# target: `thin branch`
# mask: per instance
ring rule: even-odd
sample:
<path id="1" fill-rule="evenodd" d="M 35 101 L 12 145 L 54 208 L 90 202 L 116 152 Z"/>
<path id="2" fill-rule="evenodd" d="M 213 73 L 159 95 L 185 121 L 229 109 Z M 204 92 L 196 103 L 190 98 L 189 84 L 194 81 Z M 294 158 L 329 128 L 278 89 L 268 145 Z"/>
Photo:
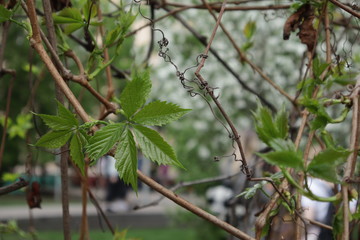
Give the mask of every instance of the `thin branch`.
<path id="1" fill-rule="evenodd" d="M 353 10 L 347 6 L 340 2 L 336 0 L 329 0 L 330 2 L 344 10 L 354 16 L 360 19 L 360 14 L 357 12 Z"/>
<path id="2" fill-rule="evenodd" d="M 226 180 L 228 180 L 240 174 L 242 172 L 237 172 L 237 173 L 230 175 L 220 176 L 207 178 L 191 181 L 185 182 L 181 182 L 170 188 L 170 190 L 174 192 L 181 188 L 197 185 L 202 184 L 216 182 Z M 138 205 L 134 207 L 134 210 L 136 210 L 152 206 L 154 206 L 158 205 L 160 201 L 162 201 L 165 197 L 166 196 L 162 196 L 157 199 L 146 204 L 140 206 Z"/>
<path id="3" fill-rule="evenodd" d="M 5 148 L 6 138 L 10 109 L 11 102 L 12 96 L 13 87 L 16 76 L 16 74 L 14 70 L 10 70 L 2 69 L 0 73 L 1 74 L 5 73 L 5 72 L 11 75 L 11 76 L 7 93 L 6 106 L 4 122 L 3 130 L 1 138 L 0 149 L 0 169 L 1 171 L 2 164 Z"/>
<path id="4" fill-rule="evenodd" d="M 6 186 L 2 187 L 0 187 L 0 196 L 3 195 L 16 191 L 28 185 L 30 183 L 22 178 L 19 178 L 19 181 L 16 182 Z"/>
<path id="5" fill-rule="evenodd" d="M 258 66 L 247 58 L 245 54 L 241 51 L 239 47 L 230 33 L 220 21 L 220 26 L 225 34 L 228 38 L 231 43 L 238 54 L 240 58 L 240 60 L 245 62 L 249 64 L 251 68 L 255 71 L 265 80 L 281 94 L 286 97 L 289 101 L 295 104 L 295 100 L 285 91 L 280 87 L 273 82 Z M 213 12 L 212 9 L 211 5 L 204 0 L 201 1 L 208 7 L 209 12 L 215 20 L 217 22 L 217 18 Z"/>
<path id="6" fill-rule="evenodd" d="M 140 180 L 149 186 L 156 191 L 160 193 L 177 204 L 193 213 L 202 218 L 216 225 L 231 234 L 241 239 L 249 239 L 253 240 L 255 239 L 243 232 L 229 224 L 225 222 L 196 206 L 187 201 L 179 196 L 173 192 L 167 189 L 150 178 L 145 175 L 140 171 L 138 169 L 137 173 Z"/>
<path id="7" fill-rule="evenodd" d="M 350 234 L 349 227 L 350 229 L 349 218 L 350 218 L 349 213 L 349 188 L 347 184 L 347 180 L 352 178 L 355 170 L 358 151 L 360 130 L 360 96 L 359 98 L 360 92 L 360 75 L 358 75 L 356 84 L 350 97 L 352 101 L 353 105 L 353 111 L 352 122 L 351 126 L 352 132 L 350 142 L 350 150 L 352 151 L 347 160 L 344 176 L 344 182 L 345 182 L 342 186 L 343 210 L 343 233 L 342 240 L 348 240 Z"/>
<path id="8" fill-rule="evenodd" d="M 224 67 L 239 83 L 244 89 L 245 90 L 253 94 L 258 97 L 261 102 L 268 107 L 274 112 L 276 112 L 276 108 L 268 101 L 263 97 L 263 95 L 258 93 L 247 85 L 244 80 L 241 79 L 239 75 L 235 72 L 225 60 L 221 58 L 217 51 L 210 47 L 209 51 L 215 56 L 215 57 Z M 173 13 L 173 17 L 177 19 L 183 26 L 191 32 L 196 39 L 205 46 L 207 46 L 207 41 L 196 31 L 181 17 Z M 170 11 L 168 8 L 164 7 L 163 9 L 169 12 Z"/>
<path id="9" fill-rule="evenodd" d="M 290 5 L 270 5 L 266 6 L 239 6 L 229 7 L 225 7 L 224 11 L 242 11 L 261 10 L 277 10 L 288 9 L 292 6 Z M 166 2 L 165 4 L 166 6 L 186 8 L 199 9 L 207 9 L 207 7 L 205 4 L 195 5 L 187 5 L 178 3 Z M 211 8 L 216 11 L 221 11 L 221 2 L 217 2 L 219 3 L 208 3 L 211 4 Z M 245 3 L 250 1 L 244 1 L 241 3 Z"/>

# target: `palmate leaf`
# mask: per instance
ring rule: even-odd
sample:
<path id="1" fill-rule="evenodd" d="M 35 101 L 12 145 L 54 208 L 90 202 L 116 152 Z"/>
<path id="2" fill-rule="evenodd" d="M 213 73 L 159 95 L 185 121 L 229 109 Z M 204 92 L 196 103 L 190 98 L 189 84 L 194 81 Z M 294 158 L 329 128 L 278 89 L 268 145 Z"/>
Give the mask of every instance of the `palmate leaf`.
<path id="1" fill-rule="evenodd" d="M 85 171 L 85 165 L 83 149 L 84 145 L 82 134 L 79 132 L 77 132 L 72 138 L 70 142 L 70 155 L 72 159 L 72 160 L 75 164 L 80 170 L 83 175 L 84 175 Z"/>
<path id="2" fill-rule="evenodd" d="M 114 124 L 110 124 L 106 126 L 105 126 L 96 132 L 93 137 L 91 137 L 87 146 L 86 147 L 88 155 L 89 153 L 89 158 L 92 160 L 96 160 L 102 156 L 110 150 L 120 138 L 121 134 L 124 129 L 124 124 L 122 123 L 116 123 Z"/>
<path id="3" fill-rule="evenodd" d="M 137 113 L 136 114 L 132 120 L 136 122 L 144 125 L 157 126 L 161 126 L 178 119 L 191 110 L 189 109 L 183 109 L 178 106 L 175 104 L 160 101 L 156 101 L 147 105 L 141 110 Z"/>
<path id="4" fill-rule="evenodd" d="M 51 131 L 45 134 L 36 142 L 35 146 L 43 147 L 48 148 L 58 148 L 66 144 L 68 140 L 69 140 L 72 134 L 72 131 L 70 130 L 63 130 L 59 131 Z"/>
<path id="5" fill-rule="evenodd" d="M 133 189 L 137 192 L 137 165 L 138 165 L 136 145 L 132 133 L 129 128 L 125 128 L 120 137 L 119 143 L 117 147 L 115 156 L 116 162 L 115 166 L 118 172 L 120 177 L 124 182 L 128 184 L 130 183 Z"/>
<path id="6" fill-rule="evenodd" d="M 174 165 L 179 167 L 184 168 L 182 164 L 178 161 L 174 151 L 172 147 L 162 138 L 158 132 L 149 128 L 142 126 L 138 125 L 134 125 L 134 133 L 138 144 L 144 155 L 152 161 L 159 164 L 168 165 Z"/>
<path id="7" fill-rule="evenodd" d="M 120 97 L 121 108 L 123 109 L 126 115 L 130 118 L 138 109 L 144 105 L 147 98 L 151 90 L 151 83 L 149 74 L 150 74 L 148 69 L 147 71 L 141 72 L 134 71 L 132 77 L 132 81 L 128 82 L 125 88 Z"/>
<path id="8" fill-rule="evenodd" d="M 313 160 L 310 163 L 307 168 L 307 172 L 311 175 L 313 176 L 330 182 L 339 183 L 340 181 L 339 177 L 336 171 L 337 166 L 340 164 L 345 162 L 347 157 L 349 156 L 350 152 L 340 151 L 338 151 L 334 149 L 327 149 L 315 156 Z"/>

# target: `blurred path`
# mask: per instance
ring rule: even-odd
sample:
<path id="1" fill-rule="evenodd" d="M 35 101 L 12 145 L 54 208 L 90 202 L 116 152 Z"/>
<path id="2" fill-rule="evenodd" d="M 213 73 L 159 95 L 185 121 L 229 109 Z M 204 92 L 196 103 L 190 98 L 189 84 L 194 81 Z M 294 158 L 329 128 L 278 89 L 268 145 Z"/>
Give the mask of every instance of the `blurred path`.
<path id="1" fill-rule="evenodd" d="M 174 213 L 180 209 L 178 206 L 169 200 L 163 199 L 158 205 L 136 210 L 132 210 L 132 206 L 146 204 L 152 200 L 157 199 L 160 195 L 153 193 L 139 193 L 137 198 L 136 193 L 130 193 L 128 197 L 128 201 L 130 205 L 130 210 L 128 211 L 115 213 L 106 213 L 114 228 L 148 228 L 165 227 L 169 225 L 171 221 L 169 215 L 169 214 Z M 44 202 L 41 209 L 32 209 L 31 213 L 33 217 L 35 229 L 40 230 L 58 230 L 62 229 L 62 210 L 61 203 L 48 203 Z M 0 206 L 0 221 L 16 220 L 19 226 L 24 229 L 28 228 L 30 223 L 29 219 L 30 213 L 28 206 L 24 204 L 20 205 L 8 206 Z M 106 225 L 91 202 L 89 202 L 87 210 L 88 214 L 89 226 L 92 229 L 97 229 L 102 228 L 106 230 Z M 82 207 L 80 203 L 70 203 L 71 226 L 75 229 L 79 229 L 80 224 Z M 107 211 L 104 207 L 102 211 Z"/>

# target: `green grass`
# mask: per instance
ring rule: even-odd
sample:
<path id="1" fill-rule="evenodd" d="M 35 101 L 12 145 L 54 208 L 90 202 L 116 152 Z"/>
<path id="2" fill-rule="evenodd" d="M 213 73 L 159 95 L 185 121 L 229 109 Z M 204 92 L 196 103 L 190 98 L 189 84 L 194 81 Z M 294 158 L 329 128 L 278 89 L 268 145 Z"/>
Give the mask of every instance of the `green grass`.
<path id="1" fill-rule="evenodd" d="M 147 240 L 196 240 L 196 235 L 194 229 L 179 228 L 164 228 L 158 229 L 128 229 L 126 236 L 126 239 Z M 37 238 L 34 238 L 34 240 L 63 240 L 62 232 L 56 231 L 43 231 L 37 233 Z M 94 231 L 90 231 L 90 239 L 95 240 L 101 239 L 102 240 L 111 240 L 114 238 L 110 232 Z M 0 234 L 0 240 L 22 240 L 33 239 L 31 238 L 22 238 L 17 235 Z M 79 234 L 72 234 L 72 239 L 79 239 Z"/>

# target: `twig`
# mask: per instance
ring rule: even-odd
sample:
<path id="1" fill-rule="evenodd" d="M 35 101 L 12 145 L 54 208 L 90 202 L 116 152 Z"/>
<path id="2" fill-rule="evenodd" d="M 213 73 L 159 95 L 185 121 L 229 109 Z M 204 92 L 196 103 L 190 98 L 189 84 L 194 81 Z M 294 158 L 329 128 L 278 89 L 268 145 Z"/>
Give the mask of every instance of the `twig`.
<path id="1" fill-rule="evenodd" d="M 351 126 L 352 132 L 350 142 L 350 150 L 352 151 L 347 160 L 344 176 L 344 183 L 342 186 L 343 208 L 343 222 L 344 228 L 343 226 L 344 231 L 343 233 L 342 240 L 348 240 L 350 235 L 349 228 L 349 188 L 347 184 L 347 179 L 352 179 L 356 165 L 357 156 L 358 152 L 360 129 L 360 122 L 359 124 L 360 116 L 360 75 L 358 75 L 356 84 L 350 97 L 352 101 L 353 105 L 353 111 L 352 122 Z"/>
<path id="2" fill-rule="evenodd" d="M 277 10 L 288 9 L 292 6 L 290 5 L 270 5 L 266 6 L 241 6 L 229 7 L 225 7 L 224 11 L 242 11 L 261 10 Z M 188 5 L 176 3 L 166 2 L 165 4 L 166 6 L 179 7 L 184 8 L 184 7 L 188 8 L 199 9 L 207 9 L 207 7 L 205 4 L 195 5 Z M 216 11 L 221 11 L 221 3 L 211 3 L 211 8 Z M 244 1 L 241 3 L 245 3 L 250 1 Z"/>
<path id="3" fill-rule="evenodd" d="M 354 16 L 358 18 L 360 18 L 360 14 L 353 10 L 347 6 L 336 0 L 329 0 L 330 2 L 344 10 Z"/>
<path id="4" fill-rule="evenodd" d="M 231 73 L 231 74 L 239 83 L 244 89 L 245 90 L 253 94 L 258 97 L 261 102 L 268 107 L 274 112 L 276 112 L 276 108 L 260 94 L 258 93 L 247 85 L 240 77 L 230 66 L 225 60 L 221 58 L 219 54 L 214 49 L 210 47 L 209 51 L 213 54 L 218 61 L 222 64 L 227 71 Z M 201 43 L 205 46 L 207 46 L 207 41 L 196 31 L 181 17 L 175 14 L 173 14 L 174 19 L 175 18 L 198 39 L 200 43 Z M 169 12 L 170 11 L 168 8 L 164 7 L 163 9 Z"/>
<path id="5" fill-rule="evenodd" d="M 15 191 L 20 189 L 28 185 L 30 183 L 22 178 L 19 178 L 19 181 L 16 182 L 6 186 L 2 187 L 0 187 L 0 195 L 4 195 Z"/>
<path id="6" fill-rule="evenodd" d="M 234 39 L 231 35 L 230 33 L 220 21 L 220 26 L 223 31 L 228 38 L 231 43 L 238 54 L 240 58 L 240 60 L 245 62 L 249 64 L 251 68 L 255 71 L 265 80 L 281 94 L 286 97 L 289 101 L 295 104 L 295 100 L 286 92 L 280 87 L 273 82 L 256 64 L 248 59 L 245 54 L 241 51 L 239 47 L 236 43 Z M 211 5 L 204 0 L 202 0 L 202 1 L 206 7 L 207 6 L 209 12 L 213 17 L 216 22 L 217 18 L 213 12 L 212 13 L 212 9 Z"/>
<path id="7" fill-rule="evenodd" d="M 0 73 L 1 74 L 6 72 L 11 75 L 11 76 L 7 93 L 6 107 L 5 114 L 4 124 L 3 129 L 0 146 L 0 169 L 1 171 L 3 157 L 5 149 L 6 137 L 8 124 L 8 120 L 10 111 L 10 108 L 12 96 L 13 87 L 16 76 L 16 74 L 14 70 L 10 70 L 2 69 Z M 1 69 L 1 65 L 0 67 Z"/>
<path id="8" fill-rule="evenodd" d="M 200 184 L 208 183 L 226 180 L 230 179 L 240 174 L 240 172 L 237 172 L 237 173 L 230 175 L 214 177 L 207 178 L 191 181 L 185 182 L 181 182 L 169 189 L 174 192 L 181 188 L 192 186 Z M 140 206 L 138 205 L 134 207 L 134 210 L 136 210 L 152 206 L 156 206 L 159 202 L 165 198 L 165 196 L 162 196 L 157 199 L 146 204 Z"/>
<path id="9" fill-rule="evenodd" d="M 252 178 L 251 177 L 251 173 L 248 167 L 245 154 L 240 140 L 240 136 L 237 131 L 237 130 L 229 117 L 223 108 L 218 99 L 214 94 L 213 90 L 209 87 L 207 83 L 204 79 L 200 73 L 200 72 L 203 67 L 207 57 L 203 57 L 200 62 L 198 67 L 195 73 L 196 76 L 204 87 L 220 111 L 223 116 L 230 127 L 233 134 L 234 140 L 237 144 L 240 152 L 241 157 L 241 161 L 243 165 L 243 168 L 248 179 Z M 221 20 L 226 4 L 226 0 L 223 3 L 222 8 L 219 14 L 219 16 L 216 23 L 209 41 L 204 51 L 203 56 L 207 56 L 209 51 L 211 47 L 212 42 L 214 38 L 218 27 L 219 27 Z"/>
<path id="10" fill-rule="evenodd" d="M 110 101 L 113 97 L 115 91 L 112 78 L 111 70 L 111 66 L 110 65 L 105 68 L 106 77 L 107 81 L 107 89 L 106 100 Z M 109 55 L 108 48 L 104 48 L 103 55 L 104 53 L 104 62 L 108 62 L 110 59 Z M 100 23 L 102 20 L 102 12 L 100 6 L 100 4 L 97 4 L 97 9 L 98 19 Z M 109 108 L 109 106 L 105 105 L 107 109 L 106 110 L 103 106 L 100 110 L 100 116 L 107 110 L 113 109 L 115 112 L 115 108 L 114 108 L 111 103 L 112 108 Z M 104 37 L 104 28 L 102 24 L 99 27 L 99 31 L 102 37 L 103 35 Z"/>
<path id="11" fill-rule="evenodd" d="M 253 240 L 255 239 L 243 232 L 229 224 L 212 215 L 175 194 L 175 193 L 167 189 L 150 178 L 145 175 L 140 171 L 138 169 L 137 173 L 140 180 L 151 187 L 151 188 L 160 193 L 177 204 L 188 210 L 193 213 L 202 218 L 214 224 L 223 229 L 229 233 L 241 239 L 249 239 Z"/>

